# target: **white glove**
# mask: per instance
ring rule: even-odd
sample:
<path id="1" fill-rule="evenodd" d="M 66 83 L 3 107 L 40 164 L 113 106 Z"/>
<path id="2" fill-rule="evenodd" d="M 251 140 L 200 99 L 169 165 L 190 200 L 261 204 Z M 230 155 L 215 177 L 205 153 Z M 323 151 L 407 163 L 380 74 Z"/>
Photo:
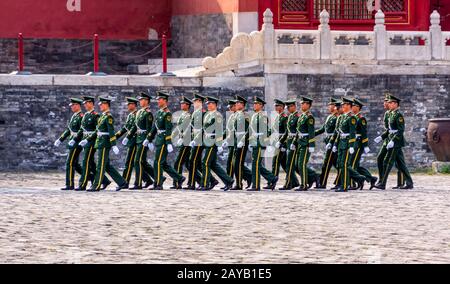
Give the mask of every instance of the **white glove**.
<path id="1" fill-rule="evenodd" d="M 72 139 L 72 140 L 69 141 L 68 145 L 72 147 L 73 146 L 75 145 L 76 141 Z"/>
<path id="2" fill-rule="evenodd" d="M 250 151 L 251 151 L 254 146 L 253 145 L 249 145 L 248 147 Z"/>
<path id="3" fill-rule="evenodd" d="M 148 143 L 148 147 L 151 152 L 153 152 L 155 149 L 155 147 L 153 143 Z"/>
<path id="4" fill-rule="evenodd" d="M 279 149 L 281 147 L 281 143 L 280 142 L 276 142 L 275 147 L 275 148 Z"/>
<path id="5" fill-rule="evenodd" d="M 223 142 L 221 147 L 225 148 L 228 147 L 228 143 L 229 142 L 225 141 Z M 222 150 L 223 150 L 223 149 L 222 148 Z"/>
<path id="6" fill-rule="evenodd" d="M 281 148 L 280 151 L 282 152 L 286 152 L 286 148 Z"/>
<path id="7" fill-rule="evenodd" d="M 310 153 L 314 153 L 315 149 L 314 147 L 310 147 L 308 148 Z"/>
<path id="8" fill-rule="evenodd" d="M 83 140 L 78 144 L 82 147 L 84 147 L 87 143 L 88 145 L 88 141 L 85 139 Z"/>
<path id="9" fill-rule="evenodd" d="M 179 140 L 178 138 L 176 145 L 179 146 L 183 145 L 183 140 L 181 137 Z"/>
<path id="10" fill-rule="evenodd" d="M 337 147 L 335 146 L 332 147 L 332 151 L 333 153 L 337 152 Z"/>
<path id="11" fill-rule="evenodd" d="M 196 146 L 196 142 L 195 141 L 191 141 L 189 144 L 190 147 L 195 147 Z"/>
<path id="12" fill-rule="evenodd" d="M 350 147 L 349 149 L 349 153 L 352 154 L 355 152 L 355 151 L 353 147 Z"/>
<path id="13" fill-rule="evenodd" d="M 369 147 L 365 147 L 364 150 L 365 154 L 368 154 L 370 152 L 370 148 Z"/>
<path id="14" fill-rule="evenodd" d="M 329 142 L 326 146 L 327 151 L 328 150 L 332 149 L 332 144 L 330 143 Z"/>
<path id="15" fill-rule="evenodd" d="M 237 148 L 241 148 L 245 145 L 244 144 L 243 142 L 239 142 L 237 145 Z"/>
<path id="16" fill-rule="evenodd" d="M 395 142 L 391 141 L 387 144 L 387 149 L 390 149 L 394 147 L 394 143 Z"/>
<path id="17" fill-rule="evenodd" d="M 222 146 L 219 146 L 218 149 L 218 154 L 221 154 L 224 150 Z"/>
<path id="18" fill-rule="evenodd" d="M 267 151 L 269 153 L 273 153 L 275 150 L 276 149 L 272 146 L 267 146 L 266 152 Z"/>
<path id="19" fill-rule="evenodd" d="M 143 142 L 143 146 L 146 147 L 150 144 L 149 143 L 148 139 L 145 139 Z"/>
<path id="20" fill-rule="evenodd" d="M 167 147 L 168 153 L 169 153 L 173 152 L 173 148 L 172 144 L 169 144 Z"/>
<path id="21" fill-rule="evenodd" d="M 374 139 L 374 140 L 377 144 L 381 142 L 383 140 L 381 136 L 379 136 Z"/>
<path id="22" fill-rule="evenodd" d="M 290 150 L 295 151 L 296 150 L 296 146 L 293 144 L 290 145 Z"/>
<path id="23" fill-rule="evenodd" d="M 120 152 L 118 147 L 117 146 L 113 146 L 112 149 L 115 155 L 118 155 Z"/>
<path id="24" fill-rule="evenodd" d="M 129 139 L 125 137 L 122 141 L 122 145 L 126 146 L 128 144 L 129 140 Z"/>
<path id="25" fill-rule="evenodd" d="M 54 146 L 59 147 L 61 145 L 61 141 L 58 139 L 54 142 Z"/>

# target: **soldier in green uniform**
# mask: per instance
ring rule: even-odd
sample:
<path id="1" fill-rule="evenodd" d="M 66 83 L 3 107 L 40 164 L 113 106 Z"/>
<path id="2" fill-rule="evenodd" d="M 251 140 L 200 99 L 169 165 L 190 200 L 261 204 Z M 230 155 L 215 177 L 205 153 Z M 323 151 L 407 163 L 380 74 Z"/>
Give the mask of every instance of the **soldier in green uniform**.
<path id="1" fill-rule="evenodd" d="M 83 116 L 80 129 L 75 137 L 68 144 L 74 145 L 80 142 L 96 132 L 97 123 L 99 118 L 99 114 L 94 111 L 95 105 L 95 98 L 90 96 L 83 96 L 83 104 L 86 111 Z M 85 191 L 89 180 L 92 182 L 94 181 L 96 172 L 96 166 L 94 158 L 96 150 L 94 146 L 95 141 L 91 141 L 84 145 L 83 146 L 83 151 L 82 174 L 79 183 L 79 187 L 74 190 L 79 191 Z M 111 183 L 107 177 L 105 177 L 102 182 L 101 190 L 104 190 Z"/>
<path id="2" fill-rule="evenodd" d="M 118 186 L 117 190 L 129 187 L 126 180 L 120 175 L 114 167 L 110 165 L 109 153 L 111 149 L 117 156 L 119 153 L 119 149 L 116 145 L 116 138 L 114 130 L 114 119 L 110 112 L 110 106 L 111 100 L 108 98 L 100 97 L 99 107 L 102 112 L 97 124 L 96 132 L 89 136 L 79 143 L 83 146 L 83 145 L 89 144 L 87 143 L 95 140 L 95 148 L 98 152 L 98 156 L 96 174 L 94 182 L 88 191 L 100 191 L 102 183 L 107 172 Z"/>
<path id="3" fill-rule="evenodd" d="M 131 179 L 131 175 L 133 171 L 134 165 L 137 149 L 136 138 L 137 136 L 135 132 L 136 131 L 132 131 L 135 126 L 135 123 L 138 110 L 137 109 L 138 99 L 131 97 L 126 97 L 127 106 L 129 114 L 128 115 L 124 126 L 115 135 L 118 140 L 125 135 L 125 137 L 122 141 L 122 145 L 128 148 L 127 153 L 124 171 L 123 170 L 122 176 L 127 182 L 129 184 Z M 142 178 L 145 183 L 144 187 L 148 187 L 153 183 L 151 177 L 144 170 Z M 135 180 L 135 187 L 138 187 L 137 180 Z"/>
<path id="4" fill-rule="evenodd" d="M 336 103 L 337 112 L 338 116 L 336 121 L 336 125 L 335 130 L 329 142 L 326 146 L 326 149 L 331 149 L 331 151 L 334 155 L 335 157 L 334 162 L 334 166 L 337 170 L 337 174 L 335 179 L 333 183 L 334 185 L 335 186 L 331 188 L 331 190 L 335 190 L 339 188 L 340 176 L 340 170 L 337 163 L 337 155 L 338 153 L 337 146 L 339 142 L 339 133 L 337 130 L 341 122 L 342 117 L 343 119 L 343 114 L 342 101 L 338 100 Z"/>
<path id="5" fill-rule="evenodd" d="M 339 102 L 335 99 L 331 98 L 328 104 L 329 114 L 321 128 L 320 128 L 315 131 L 315 135 L 317 136 L 325 133 L 325 137 L 323 140 L 326 146 L 330 141 L 332 136 L 336 128 L 336 123 L 339 115 L 337 106 L 335 105 Z M 323 161 L 320 177 L 320 186 L 315 187 L 325 189 L 327 185 L 329 174 L 332 166 L 336 166 L 336 162 L 337 154 L 332 151 L 332 147 L 327 147 L 326 150 L 324 162 Z"/>
<path id="6" fill-rule="evenodd" d="M 223 119 L 221 114 L 217 110 L 218 98 L 208 97 L 207 98 L 206 102 L 208 110 L 205 115 L 203 120 L 204 134 L 204 140 L 205 149 L 204 156 L 202 162 L 202 179 L 201 184 L 198 190 L 203 191 L 207 191 L 212 189 L 210 182 L 211 173 L 214 172 L 222 181 L 225 185 L 224 191 L 232 188 L 234 181 L 217 162 L 217 154 L 223 152 L 222 146 L 218 147 L 219 143 L 222 145 L 223 139 Z"/>
<path id="7" fill-rule="evenodd" d="M 389 105 L 388 101 L 391 94 L 387 92 L 383 95 L 385 96 L 384 101 L 384 109 L 386 110 L 383 118 L 384 126 L 384 134 L 380 136 L 376 137 L 374 141 L 377 143 L 383 142 L 382 146 L 378 154 L 377 159 L 377 163 L 379 176 L 378 180 L 381 181 L 383 172 L 384 172 L 383 166 L 384 158 L 386 157 L 387 151 L 388 137 L 389 121 L 388 123 L 390 110 L 389 109 Z M 405 181 L 404 177 L 401 171 L 397 170 L 397 186 L 392 189 L 398 189 L 404 185 Z M 396 165 L 396 166 L 398 170 L 398 166 Z"/>
<path id="8" fill-rule="evenodd" d="M 251 187 L 252 174 L 250 169 L 245 166 L 245 161 L 248 149 L 249 133 L 249 119 L 246 113 L 244 112 L 247 101 L 246 99 L 242 97 L 237 95 L 236 98 L 236 114 L 234 122 L 234 134 L 235 138 L 234 145 L 236 145 L 234 156 L 235 166 L 235 175 L 236 185 L 230 190 L 242 190 L 243 186 L 242 181 L 245 180 L 247 181 L 247 188 Z"/>
<path id="9" fill-rule="evenodd" d="M 371 183 L 370 189 L 373 188 L 378 178 L 373 177 L 369 171 L 360 165 L 361 156 L 363 152 L 367 155 L 370 151 L 368 144 L 369 140 L 367 136 L 367 122 L 366 118 L 362 115 L 361 110 L 364 106 L 363 102 L 360 100 L 355 98 L 353 101 L 352 111 L 354 115 L 357 120 L 356 127 L 356 141 L 354 147 L 356 152 L 352 155 L 351 160 L 351 164 L 353 169 L 357 171 L 359 174 L 364 176 L 367 182 Z M 349 189 L 354 189 L 353 187 Z"/>
<path id="10" fill-rule="evenodd" d="M 156 147 L 154 164 L 155 176 L 154 174 L 155 181 L 154 190 L 163 190 L 163 172 L 167 172 L 171 177 L 171 178 L 177 182 L 177 188 L 181 189 L 183 183 L 186 178 L 179 174 L 166 162 L 167 154 L 173 152 L 172 140 L 172 114 L 168 108 L 168 101 L 169 95 L 163 91 L 158 91 L 156 99 L 158 104 L 159 109 L 156 115 L 154 124 L 151 131 L 147 137 L 147 140 L 151 143 L 147 144 L 150 149 Z M 153 140 L 156 142 L 153 144 Z"/>
<path id="11" fill-rule="evenodd" d="M 256 97 L 254 99 L 254 113 L 251 118 L 249 127 L 250 131 L 249 140 L 249 146 L 252 150 L 252 188 L 248 189 L 248 191 L 260 191 L 261 175 L 267 180 L 269 189 L 275 190 L 274 189 L 278 180 L 277 176 L 273 175 L 271 171 L 267 170 L 262 163 L 262 159 L 263 153 L 268 145 L 269 145 L 270 135 L 269 123 L 267 115 L 263 111 L 266 102 L 260 98 Z"/>
<path id="12" fill-rule="evenodd" d="M 228 176 L 233 177 L 234 175 L 234 156 L 235 148 L 234 141 L 235 135 L 233 130 L 235 121 L 236 113 L 236 100 L 230 100 L 228 103 L 228 119 L 226 122 L 226 128 L 224 134 L 224 141 L 221 148 L 228 148 L 227 160 L 226 165 L 226 171 Z"/>
<path id="13" fill-rule="evenodd" d="M 297 110 L 296 100 L 291 100 L 286 102 L 286 104 L 289 114 L 287 122 L 287 131 L 281 139 L 283 141 L 285 141 L 287 150 L 287 156 L 286 163 L 287 167 L 286 176 L 286 181 L 284 186 L 279 190 L 291 190 L 300 185 L 296 176 L 297 169 L 297 165 L 296 163 L 298 155 L 298 148 L 293 144 L 297 135 L 297 123 L 300 116 Z"/>
<path id="14" fill-rule="evenodd" d="M 386 185 L 389 174 L 394 164 L 395 163 L 405 179 L 405 185 L 400 187 L 400 189 L 413 189 L 413 182 L 410 174 L 405 162 L 402 148 L 405 147 L 405 137 L 404 139 L 405 123 L 403 115 L 399 110 L 400 99 L 392 95 L 391 94 L 388 101 L 390 110 L 388 123 L 388 129 L 382 136 L 388 136 L 387 153 L 383 163 L 383 170 L 384 172 L 381 176 L 381 181 L 374 187 L 385 190 Z"/>
<path id="15" fill-rule="evenodd" d="M 191 115 L 189 110 L 193 102 L 187 98 L 183 96 L 181 100 L 180 106 L 181 112 L 177 120 L 176 126 L 172 134 L 172 140 L 177 141 L 176 145 L 179 149 L 175 162 L 174 167 L 178 174 L 182 175 L 183 171 L 183 164 L 187 169 L 189 165 L 189 160 L 190 152 L 191 148 L 189 146 L 191 135 L 191 131 L 190 127 L 191 121 Z M 178 187 L 174 180 L 172 188 L 170 189 L 174 189 Z"/>
<path id="16" fill-rule="evenodd" d="M 319 182 L 319 175 L 313 170 L 307 166 L 311 153 L 314 153 L 315 149 L 315 120 L 310 110 L 313 100 L 310 98 L 302 97 L 301 106 L 302 113 L 298 119 L 297 124 L 297 134 L 290 146 L 294 152 L 298 147 L 298 156 L 297 160 L 298 168 L 301 179 L 300 187 L 295 190 L 298 191 L 307 191 L 315 181 L 317 187 L 320 187 Z"/>
<path id="17" fill-rule="evenodd" d="M 68 137 L 70 141 L 76 136 L 81 126 L 81 122 L 83 117 L 83 113 L 81 111 L 81 106 L 82 100 L 77 98 L 71 98 L 70 101 L 71 101 L 69 105 L 73 114 L 69 122 L 67 127 L 60 137 L 54 142 L 55 147 L 59 147 L 63 141 L 65 141 Z M 73 145 L 66 145 L 69 151 L 68 156 L 66 160 L 66 186 L 60 190 L 74 190 L 74 177 L 75 171 L 81 174 L 82 172 L 82 168 L 79 164 L 78 161 L 82 148 L 76 143 Z"/>
<path id="18" fill-rule="evenodd" d="M 271 134 L 273 138 L 276 150 L 273 160 L 272 165 L 272 172 L 274 176 L 279 177 L 280 165 L 284 171 L 287 172 L 286 161 L 286 151 L 287 149 L 285 143 L 287 141 L 283 141 L 287 130 L 287 124 L 288 116 L 285 112 L 285 103 L 278 99 L 274 99 L 275 106 L 275 110 L 277 114 L 273 123 L 272 128 Z M 269 186 L 264 188 L 269 190 Z"/>
<path id="19" fill-rule="evenodd" d="M 189 164 L 188 166 L 189 174 L 187 187 L 183 188 L 189 190 L 194 190 L 197 188 L 195 186 L 196 182 L 201 186 L 202 177 L 201 172 L 202 167 L 201 162 L 202 154 L 204 149 L 203 140 L 203 120 L 205 113 L 203 106 L 206 98 L 197 93 L 195 93 L 193 98 L 194 112 L 192 113 L 191 120 L 192 140 L 189 144 L 191 151 L 189 158 Z M 212 187 L 216 186 L 219 182 L 211 175 L 210 182 Z"/>
<path id="20" fill-rule="evenodd" d="M 356 171 L 351 168 L 350 157 L 355 153 L 356 131 L 356 118 L 351 114 L 351 108 L 354 100 L 347 98 L 343 98 L 342 101 L 343 115 L 335 132 L 339 137 L 336 145 L 338 152 L 338 156 L 337 160 L 338 166 L 340 172 L 339 176 L 340 176 L 339 186 L 336 192 L 347 192 L 349 187 L 351 178 L 358 183 L 358 189 L 363 189 L 365 177 L 360 175 Z M 333 137 L 331 141 L 334 141 Z"/>

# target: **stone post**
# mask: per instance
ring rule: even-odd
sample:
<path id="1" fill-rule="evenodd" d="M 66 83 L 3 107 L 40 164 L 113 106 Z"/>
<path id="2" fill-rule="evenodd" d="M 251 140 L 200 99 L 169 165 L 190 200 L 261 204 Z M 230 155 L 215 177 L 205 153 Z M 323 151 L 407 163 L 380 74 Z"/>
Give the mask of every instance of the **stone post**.
<path id="1" fill-rule="evenodd" d="M 318 28 L 318 29 L 320 33 L 320 59 L 331 59 L 331 48 L 332 44 L 331 33 L 330 29 L 329 22 L 330 17 L 328 12 L 324 9 L 320 14 L 320 24 Z"/>
<path id="2" fill-rule="evenodd" d="M 379 60 L 383 60 L 387 59 L 387 53 L 388 41 L 386 28 L 385 23 L 385 16 L 381 9 L 376 13 L 375 18 L 375 25 L 374 29 L 375 37 L 375 45 L 376 51 L 375 49 L 376 59 Z"/>
<path id="3" fill-rule="evenodd" d="M 274 56 L 274 48 L 275 34 L 273 22 L 273 14 L 271 10 L 267 8 L 263 15 L 263 22 L 262 29 L 264 40 L 264 59 L 272 59 Z"/>
<path id="4" fill-rule="evenodd" d="M 444 47 L 443 41 L 442 30 L 440 24 L 440 15 L 435 9 L 430 16 L 430 21 L 431 25 L 430 26 L 431 46 L 432 54 L 431 58 L 437 60 L 442 60 L 443 58 L 443 45 Z"/>

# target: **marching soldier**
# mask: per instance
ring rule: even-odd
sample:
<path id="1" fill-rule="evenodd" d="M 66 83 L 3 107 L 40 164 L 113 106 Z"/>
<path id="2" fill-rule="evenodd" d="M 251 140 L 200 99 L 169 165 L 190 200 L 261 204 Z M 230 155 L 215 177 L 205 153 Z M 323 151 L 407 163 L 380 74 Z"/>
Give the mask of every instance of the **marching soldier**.
<path id="1" fill-rule="evenodd" d="M 90 96 L 83 96 L 83 104 L 86 110 L 83 116 L 80 129 L 75 138 L 68 143 L 74 145 L 94 134 L 96 130 L 97 124 L 99 118 L 99 114 L 94 111 L 95 105 L 95 98 Z M 82 174 L 79 183 L 79 187 L 74 190 L 79 191 L 86 191 L 88 181 L 94 182 L 96 171 L 96 165 L 94 159 L 96 150 L 94 146 L 96 140 L 92 140 L 83 146 L 83 151 Z M 107 177 L 103 178 L 101 190 L 104 190 L 111 183 Z"/>
<path id="2" fill-rule="evenodd" d="M 191 148 L 191 152 L 189 158 L 189 163 L 188 167 L 189 171 L 188 184 L 184 189 L 189 190 L 194 190 L 197 188 L 195 186 L 196 182 L 201 186 L 202 177 L 201 172 L 202 168 L 201 163 L 202 154 L 204 149 L 203 140 L 203 120 L 205 112 L 203 108 L 203 104 L 206 98 L 196 93 L 193 99 L 194 111 L 191 117 L 192 141 L 188 144 Z M 215 178 L 211 176 L 210 179 L 211 186 L 214 187 L 219 183 Z"/>
<path id="3" fill-rule="evenodd" d="M 260 191 L 261 175 L 268 181 L 268 188 L 274 190 L 275 187 L 278 180 L 278 177 L 274 175 L 262 165 L 262 152 L 265 151 L 266 147 L 269 143 L 270 137 L 270 133 L 268 123 L 268 117 L 263 113 L 263 109 L 266 102 L 258 97 L 254 97 L 254 110 L 255 112 L 252 116 L 250 122 L 250 132 L 249 145 L 252 150 L 252 188 L 248 189 L 248 191 Z"/>
<path id="4" fill-rule="evenodd" d="M 320 128 L 315 131 L 315 135 L 317 136 L 325 133 L 324 144 L 328 145 L 335 130 L 337 121 L 339 115 L 337 106 L 338 102 L 335 98 L 331 98 L 328 106 L 330 114 L 326 119 L 324 124 Z M 325 189 L 326 188 L 329 175 L 332 166 L 336 166 L 336 162 L 337 154 L 333 152 L 331 147 L 326 149 L 325 158 L 323 163 L 321 172 L 320 177 L 320 186 L 315 188 Z"/>
<path id="5" fill-rule="evenodd" d="M 82 99 L 72 98 L 69 100 L 71 101 L 69 105 L 73 114 L 70 120 L 66 129 L 58 139 L 53 143 L 56 147 L 60 146 L 62 142 L 69 138 L 69 140 L 73 140 L 76 136 L 81 126 L 81 122 L 83 117 L 83 113 L 81 111 L 81 107 Z M 79 165 L 78 160 L 82 149 L 77 142 L 72 145 L 66 145 L 69 150 L 68 156 L 66 160 L 66 186 L 60 190 L 74 190 L 74 173 L 75 171 L 82 175 L 82 167 Z"/>
<path id="6" fill-rule="evenodd" d="M 287 147 L 286 149 L 285 141 L 283 141 L 283 137 L 286 137 L 288 115 L 284 111 L 285 107 L 285 103 L 279 99 L 275 99 L 275 110 L 277 114 L 273 123 L 272 130 L 272 135 L 275 139 L 275 145 L 276 151 L 275 155 L 273 159 L 272 168 L 272 172 L 274 176 L 279 177 L 280 165 L 284 171 L 287 172 L 286 161 L 286 153 Z M 269 190 L 269 186 L 264 188 Z"/>
<path id="7" fill-rule="evenodd" d="M 362 189 L 364 185 L 364 176 L 362 176 L 352 169 L 350 163 L 350 156 L 355 153 L 354 145 L 356 141 L 356 118 L 352 115 L 351 110 L 353 100 L 347 98 L 343 98 L 342 101 L 343 114 L 335 133 L 332 138 L 332 142 L 336 141 L 336 137 L 339 136 L 337 143 L 334 147 L 337 147 L 338 155 L 338 163 L 340 180 L 339 181 L 339 186 L 336 192 L 347 192 L 350 184 L 350 179 L 355 180 L 358 184 L 357 189 Z"/>
<path id="8" fill-rule="evenodd" d="M 360 100 L 355 98 L 353 101 L 352 111 L 354 115 L 357 120 L 356 127 L 356 141 L 354 146 L 356 153 L 352 155 L 351 160 L 352 168 L 365 177 L 366 181 L 371 184 L 370 189 L 373 188 L 378 178 L 373 177 L 369 171 L 360 165 L 360 162 L 363 151 L 366 155 L 370 152 L 370 148 L 368 147 L 367 126 L 367 121 L 365 117 L 361 113 L 361 109 L 365 106 Z"/>
<path id="9" fill-rule="evenodd" d="M 326 146 L 326 149 L 331 151 L 335 156 L 334 166 L 337 170 L 337 174 L 335 179 L 333 183 L 334 185 L 335 186 L 331 188 L 331 190 L 335 190 L 339 188 L 340 176 L 340 170 L 338 166 L 337 161 L 338 150 L 337 146 L 339 142 L 339 133 L 337 130 L 339 127 L 344 114 L 342 106 L 342 100 L 341 102 L 340 100 L 336 102 L 336 106 L 338 115 L 336 122 L 336 125 L 335 130 L 329 142 Z"/>
<path id="10" fill-rule="evenodd" d="M 202 179 L 201 184 L 198 190 L 203 191 L 207 191 L 213 188 L 210 183 L 211 172 L 214 172 L 224 182 L 225 186 L 224 190 L 226 191 L 232 188 L 234 181 L 217 162 L 217 152 L 221 153 L 223 150 L 222 146 L 217 147 L 218 143 L 222 144 L 223 138 L 223 133 L 222 126 L 223 121 L 222 116 L 217 110 L 218 98 L 208 97 L 206 102 L 208 110 L 204 117 L 203 125 L 204 129 L 204 139 L 205 151 L 202 163 Z"/>
<path id="11" fill-rule="evenodd" d="M 233 130 L 235 121 L 236 113 L 236 101 L 231 99 L 228 103 L 228 109 L 230 114 L 226 123 L 226 130 L 224 134 L 224 141 L 221 148 L 228 148 L 228 153 L 226 165 L 226 171 L 228 176 L 233 177 L 234 175 L 234 156 L 236 144 L 235 146 L 234 141 L 235 136 Z M 226 188 L 221 188 L 224 189 Z"/>
<path id="12" fill-rule="evenodd" d="M 384 137 L 388 136 L 387 153 L 383 163 L 383 170 L 384 172 L 381 176 L 381 181 L 374 187 L 385 190 L 386 185 L 389 174 L 394 164 L 395 163 L 405 179 L 405 185 L 399 188 L 402 189 L 413 189 L 413 182 L 405 163 L 402 147 L 405 147 L 405 141 L 404 137 L 405 123 L 403 115 L 399 110 L 400 99 L 390 94 L 388 102 L 390 108 L 388 129 L 383 135 Z"/>
<path id="13" fill-rule="evenodd" d="M 117 156 L 119 153 L 119 149 L 116 145 L 116 138 L 114 130 L 114 120 L 110 112 L 110 106 L 111 100 L 108 98 L 100 97 L 99 107 L 102 112 L 97 124 L 96 132 L 80 142 L 80 145 L 84 147 L 89 142 L 95 140 L 95 147 L 98 151 L 98 156 L 96 174 L 94 182 L 88 191 L 100 191 L 102 183 L 107 172 L 118 186 L 116 190 L 118 190 L 129 187 L 126 180 L 120 175 L 114 167 L 110 165 L 109 153 L 111 149 Z"/>
<path id="14" fill-rule="evenodd" d="M 389 129 L 389 113 L 390 115 L 389 105 L 388 101 L 391 93 L 385 93 L 384 104 L 385 113 L 383 119 L 385 130 L 384 134 L 380 136 L 376 137 L 374 141 L 377 143 L 383 142 L 382 146 L 378 154 L 377 159 L 377 163 L 379 176 L 378 180 L 381 181 L 383 172 L 384 172 L 383 166 L 384 158 L 386 157 L 387 151 L 388 138 L 388 134 L 387 130 Z M 392 189 L 398 189 L 404 185 L 405 180 L 400 170 L 398 170 L 398 166 L 396 164 L 397 170 L 397 186 Z"/>
<path id="15" fill-rule="evenodd" d="M 168 108 L 168 102 L 169 94 L 158 90 L 156 99 L 158 104 L 158 109 L 152 129 L 148 136 L 147 141 L 150 142 L 147 146 L 151 149 L 156 146 L 154 165 L 155 175 L 154 174 L 155 181 L 154 190 L 163 190 L 163 171 L 168 173 L 177 183 L 177 189 L 181 189 L 183 183 L 185 178 L 176 172 L 166 161 L 167 154 L 172 152 L 173 148 L 171 140 L 172 138 L 172 114 Z M 151 142 L 155 140 L 154 144 Z"/>
<path id="16" fill-rule="evenodd" d="M 301 103 L 302 113 L 298 119 L 297 124 L 297 134 L 294 140 L 291 144 L 291 150 L 295 151 L 298 147 L 298 156 L 297 160 L 299 173 L 300 173 L 301 181 L 300 187 L 295 191 L 307 191 L 315 181 L 317 187 L 320 187 L 319 180 L 319 175 L 313 170 L 307 166 L 311 153 L 314 153 L 315 147 L 315 130 L 314 128 L 315 120 L 310 110 L 313 101 L 311 98 L 303 97 Z"/>
<path id="17" fill-rule="evenodd" d="M 129 111 L 125 124 L 122 129 L 115 134 L 116 138 L 119 139 L 126 134 L 125 138 L 122 141 L 122 145 L 128 148 L 127 153 L 124 171 L 123 172 L 122 177 L 126 180 L 128 184 L 130 183 L 131 175 L 133 171 L 137 149 L 137 145 L 136 142 L 137 136 L 135 131 L 132 131 L 135 126 L 137 113 L 138 112 L 137 107 L 139 100 L 135 98 L 131 97 L 126 97 L 128 111 Z M 147 172 L 143 171 L 143 179 L 146 184 L 144 187 L 148 187 L 153 183 Z M 138 186 L 135 179 L 135 187 L 139 187 Z"/>
<path id="18" fill-rule="evenodd" d="M 245 166 L 245 161 L 248 149 L 249 129 L 249 121 L 248 117 L 244 111 L 247 101 L 246 99 L 242 97 L 237 95 L 236 98 L 236 115 L 234 123 L 234 127 L 235 143 L 236 147 L 234 156 L 235 165 L 235 169 L 236 185 L 230 190 L 242 190 L 243 186 L 242 181 L 245 179 L 247 182 L 247 188 L 249 188 L 251 184 L 252 174 L 250 169 Z"/>
<path id="19" fill-rule="evenodd" d="M 287 131 L 281 139 L 286 142 L 287 154 L 286 164 L 287 166 L 286 177 L 286 181 L 284 186 L 279 190 L 291 190 L 294 188 L 299 186 L 299 183 L 295 173 L 296 173 L 297 169 L 297 165 L 296 163 L 298 155 L 298 149 L 294 144 L 297 133 L 297 123 L 300 116 L 297 110 L 296 100 L 285 101 L 289 114 L 287 122 Z"/>
<path id="20" fill-rule="evenodd" d="M 187 169 L 189 165 L 189 158 L 191 149 L 188 145 L 190 141 L 190 137 L 191 133 L 190 129 L 191 119 L 191 114 L 188 112 L 193 102 L 187 98 L 183 96 L 180 103 L 181 113 L 177 121 L 177 125 L 172 134 L 172 138 L 177 140 L 176 144 L 179 148 L 178 154 L 176 158 L 174 167 L 178 173 L 178 174 L 182 175 L 183 171 L 183 164 Z M 175 180 L 171 189 L 178 188 Z"/>

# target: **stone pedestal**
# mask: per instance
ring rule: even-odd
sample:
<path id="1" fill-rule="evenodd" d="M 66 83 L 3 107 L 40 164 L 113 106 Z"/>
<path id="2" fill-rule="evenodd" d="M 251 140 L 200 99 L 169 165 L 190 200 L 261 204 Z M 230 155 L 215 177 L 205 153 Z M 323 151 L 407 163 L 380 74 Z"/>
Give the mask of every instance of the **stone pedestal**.
<path id="1" fill-rule="evenodd" d="M 450 162 L 444 162 L 434 161 L 436 162 L 432 162 L 432 169 L 434 173 L 450 173 Z"/>

